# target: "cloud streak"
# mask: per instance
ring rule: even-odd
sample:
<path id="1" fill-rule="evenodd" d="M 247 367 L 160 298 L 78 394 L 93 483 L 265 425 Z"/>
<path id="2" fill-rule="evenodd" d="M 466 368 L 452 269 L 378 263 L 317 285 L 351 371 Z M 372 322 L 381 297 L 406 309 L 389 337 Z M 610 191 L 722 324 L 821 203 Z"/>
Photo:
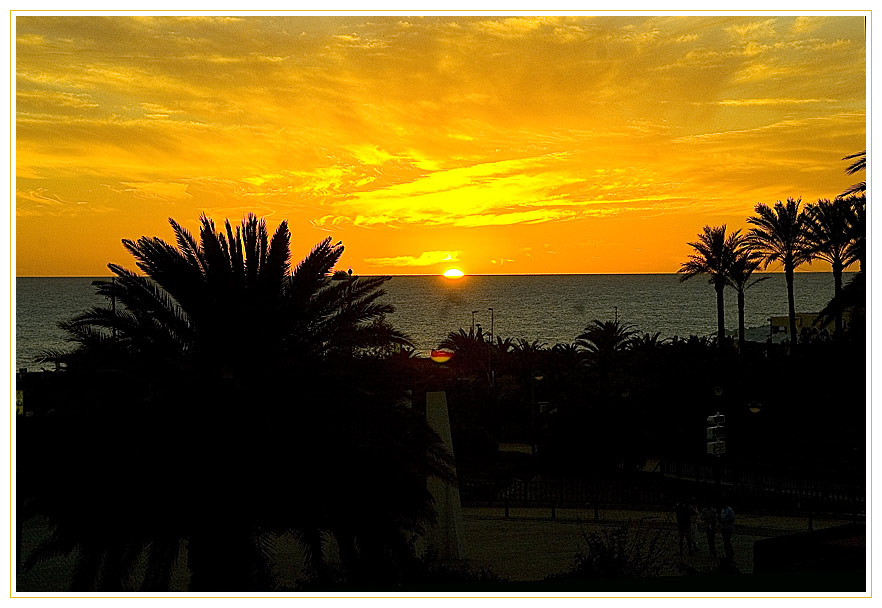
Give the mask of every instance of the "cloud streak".
<path id="1" fill-rule="evenodd" d="M 385 257 L 363 258 L 365 263 L 372 266 L 389 266 L 394 267 L 429 266 L 445 262 L 454 262 L 458 260 L 461 253 L 460 251 L 424 251 L 418 256 L 405 256 Z"/>

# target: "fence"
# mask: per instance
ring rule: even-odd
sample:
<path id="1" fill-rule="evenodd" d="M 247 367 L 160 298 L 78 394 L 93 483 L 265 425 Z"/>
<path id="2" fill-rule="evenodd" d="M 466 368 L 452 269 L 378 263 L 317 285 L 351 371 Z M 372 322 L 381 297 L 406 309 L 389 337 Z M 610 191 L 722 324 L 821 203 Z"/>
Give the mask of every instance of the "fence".
<path id="1" fill-rule="evenodd" d="M 760 472 L 722 468 L 720 472 L 720 488 L 734 497 L 742 504 L 782 511 L 802 511 L 809 510 L 836 513 L 865 513 L 865 488 L 862 483 L 800 478 Z M 666 479 L 705 485 L 715 482 L 713 466 L 689 463 L 663 462 L 659 470 Z"/>
<path id="2" fill-rule="evenodd" d="M 565 508 L 597 509 L 669 509 L 684 495 L 704 496 L 720 491 L 725 492 L 740 509 L 765 510 L 782 514 L 802 514 L 823 513 L 856 515 L 865 512 L 864 488 L 842 483 L 723 471 L 720 486 L 716 488 L 712 467 L 674 465 L 661 467 L 661 474 L 646 474 L 629 479 L 588 481 L 574 480 L 533 481 L 513 480 L 460 480 L 460 491 L 463 504 L 470 506 Z M 678 466 L 677 472 L 671 473 Z"/>

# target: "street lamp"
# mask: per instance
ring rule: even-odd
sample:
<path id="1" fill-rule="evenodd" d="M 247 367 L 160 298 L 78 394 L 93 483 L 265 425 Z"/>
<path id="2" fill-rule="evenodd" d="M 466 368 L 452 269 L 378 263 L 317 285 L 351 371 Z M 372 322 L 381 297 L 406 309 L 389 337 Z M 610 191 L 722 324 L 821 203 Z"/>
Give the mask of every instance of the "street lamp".
<path id="1" fill-rule="evenodd" d="M 475 315 L 480 311 L 475 310 L 470 314 L 472 314 L 471 329 L 472 334 L 474 334 L 475 326 Z"/>

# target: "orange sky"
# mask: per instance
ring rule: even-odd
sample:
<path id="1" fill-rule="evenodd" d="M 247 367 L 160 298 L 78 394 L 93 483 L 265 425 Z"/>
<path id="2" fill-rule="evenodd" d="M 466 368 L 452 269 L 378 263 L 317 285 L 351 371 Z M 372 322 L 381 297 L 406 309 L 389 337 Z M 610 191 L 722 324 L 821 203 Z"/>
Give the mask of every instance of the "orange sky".
<path id="1" fill-rule="evenodd" d="M 108 261 L 135 268 L 119 240 L 147 235 L 172 239 L 168 216 L 195 230 L 200 213 L 237 220 L 250 210 L 266 217 L 271 228 L 288 218 L 296 260 L 328 234 L 347 246 L 341 265 L 362 274 L 430 274 L 455 266 L 469 273 L 599 273 L 676 272 L 704 223 L 742 228 L 755 203 L 800 196 L 806 202 L 833 197 L 863 176 L 846 176 L 843 157 L 866 148 L 865 18 L 858 16 L 788 17 L 417 17 L 368 15 L 327 17 L 16 17 L 16 269 L 18 275 L 106 275 Z"/>

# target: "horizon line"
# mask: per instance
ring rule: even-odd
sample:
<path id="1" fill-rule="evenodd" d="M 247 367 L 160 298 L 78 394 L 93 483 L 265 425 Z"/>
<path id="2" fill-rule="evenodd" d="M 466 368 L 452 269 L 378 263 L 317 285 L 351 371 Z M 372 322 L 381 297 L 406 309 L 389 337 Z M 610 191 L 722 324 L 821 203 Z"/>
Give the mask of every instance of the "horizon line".
<path id="1" fill-rule="evenodd" d="M 557 272 L 553 273 L 467 273 L 456 279 L 448 279 L 452 282 L 470 277 L 536 276 L 648 276 L 663 275 L 675 276 L 681 274 L 677 272 L 577 272 L 570 273 Z M 71 274 L 69 275 L 15 275 L 15 279 L 22 278 L 112 278 L 116 275 L 80 274 Z M 446 278 L 440 273 L 404 273 L 400 274 L 380 273 L 355 274 L 354 276 L 374 277 L 378 276 L 399 277 L 429 277 Z M 831 270 L 796 270 L 794 274 L 831 274 Z M 784 270 L 774 271 L 756 271 L 752 274 L 784 274 Z M 859 270 L 844 270 L 842 274 L 859 274 Z"/>

